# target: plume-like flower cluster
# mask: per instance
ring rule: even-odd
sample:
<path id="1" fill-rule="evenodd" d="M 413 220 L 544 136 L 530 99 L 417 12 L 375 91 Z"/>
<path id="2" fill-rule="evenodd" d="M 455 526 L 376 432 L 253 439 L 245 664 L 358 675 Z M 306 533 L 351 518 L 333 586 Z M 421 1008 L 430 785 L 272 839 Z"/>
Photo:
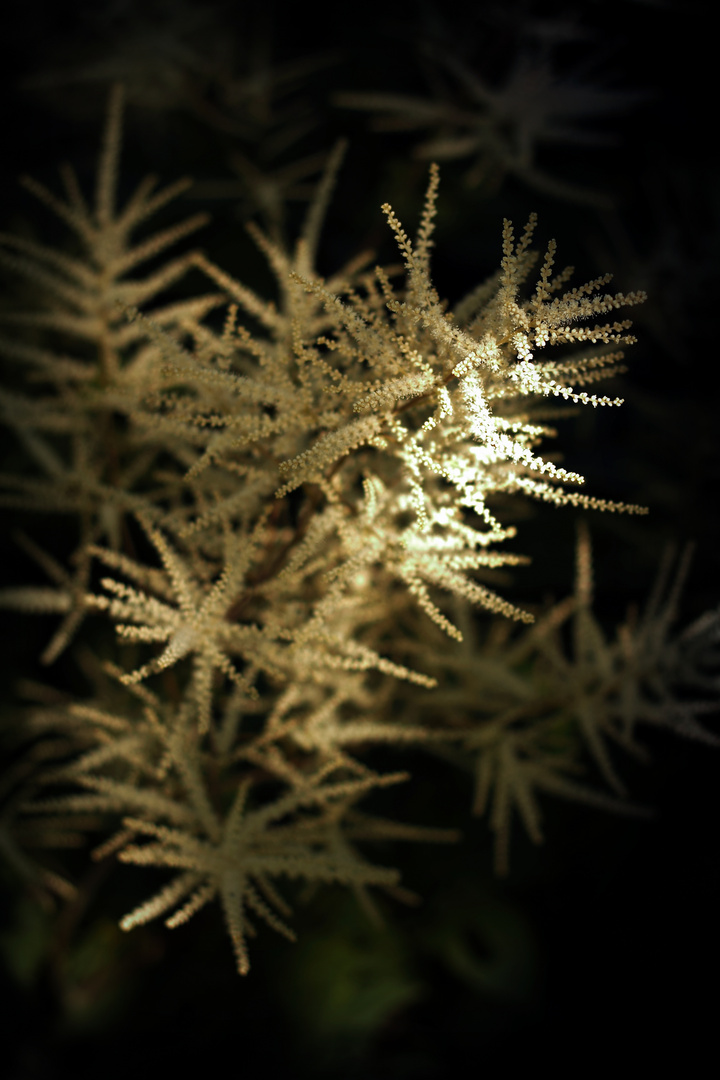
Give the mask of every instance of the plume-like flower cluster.
<path id="1" fill-rule="evenodd" d="M 580 533 L 575 595 L 538 619 L 494 587 L 501 569 L 529 561 L 506 547 L 517 532 L 497 511 L 497 500 L 531 499 L 588 509 L 644 514 L 644 507 L 599 499 L 578 490 L 585 478 L 544 452 L 550 398 L 614 409 L 622 400 L 585 389 L 620 371 L 631 324 L 617 310 L 643 301 L 642 293 L 609 293 L 607 276 L 573 288 L 570 268 L 556 272 L 554 242 L 536 267 L 533 216 L 519 236 L 504 222 L 499 272 L 451 309 L 437 294 L 429 267 L 440 172 L 433 165 L 417 235 L 413 241 L 389 205 L 382 207 L 405 266 L 403 287 L 362 255 L 326 280 L 315 266 L 320 227 L 343 148 L 333 154 L 295 246 L 253 229 L 277 281 L 277 298 L 270 302 L 199 254 L 186 255 L 143 281 L 124 282 L 124 274 L 200 224 L 194 219 L 131 248 L 129 231 L 169 197 L 143 184 L 122 213 L 113 210 L 121 104 L 111 101 L 95 209 L 91 213 L 68 173 L 66 204 L 34 189 L 82 237 L 86 254 L 74 258 L 3 236 L 3 260 L 47 289 L 47 308 L 10 321 L 67 336 L 69 353 L 11 338 L 0 343 L 7 355 L 41 377 L 42 394 L 4 395 L 2 405 L 37 474 L 3 478 L 10 503 L 78 516 L 80 538 L 71 569 L 25 540 L 58 588 L 9 587 L 0 596 L 5 606 L 65 615 L 45 658 L 55 657 L 87 613 L 113 620 L 123 663 L 104 657 L 90 665 L 98 693 L 90 701 L 44 700 L 28 715 L 28 761 L 12 781 L 0 838 L 18 865 L 61 892 L 68 883 L 30 865 L 21 848 L 80 842 L 89 831 L 105 834 L 95 854 L 175 872 L 167 884 L 124 918 L 126 929 L 160 915 L 176 927 L 215 897 L 222 905 L 240 972 L 247 972 L 248 911 L 289 937 L 289 908 L 273 883 L 278 876 L 349 884 L 367 904 L 370 884 L 400 892 L 395 871 L 368 863 L 354 843 L 373 839 L 448 840 L 450 834 L 370 817 L 355 808 L 361 798 L 408 775 L 373 771 L 361 752 L 369 743 L 422 746 L 475 773 L 477 812 L 490 805 L 500 871 L 506 868 L 511 815 L 517 809 L 533 839 L 541 839 L 537 790 L 629 811 L 606 745 L 611 739 L 636 752 L 635 727 L 647 721 L 706 738 L 695 718 L 704 706 L 681 704 L 672 687 L 684 681 L 716 689 L 713 615 L 670 642 L 677 589 L 663 607 L 659 593 L 642 622 L 625 626 L 611 645 L 593 617 L 589 539 Z M 141 307 L 189 267 L 202 271 L 220 292 L 142 312 Z M 572 778 L 584 748 L 615 793 L 608 796 Z M 572 615 L 575 654 L 567 656 L 556 631 Z M 220 297 L 228 307 L 222 329 L 205 319 Z M 484 644 L 476 627 L 479 615 L 494 628 Z M 507 628 L 528 623 L 518 637 Z"/>

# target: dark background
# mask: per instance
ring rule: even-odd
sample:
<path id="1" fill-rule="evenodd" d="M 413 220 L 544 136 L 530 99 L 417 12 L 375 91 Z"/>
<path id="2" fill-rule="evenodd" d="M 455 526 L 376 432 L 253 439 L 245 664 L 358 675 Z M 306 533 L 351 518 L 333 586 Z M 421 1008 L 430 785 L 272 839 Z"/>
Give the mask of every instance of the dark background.
<path id="1" fill-rule="evenodd" d="M 591 125 L 610 145 L 542 147 L 538 161 L 549 171 L 608 194 L 611 209 L 563 201 L 507 176 L 492 192 L 465 189 L 462 162 L 442 165 L 435 276 L 440 293 L 454 299 L 497 267 L 502 216 L 521 226 L 532 209 L 539 213 L 538 244 L 557 236 L 560 262 L 573 262 L 582 280 L 613 269 L 617 289 L 647 288 L 650 302 L 634 313 L 640 343 L 630 351 L 622 411 L 588 410 L 560 427 L 567 465 L 585 474 L 589 493 L 651 506 L 647 519 L 592 514 L 599 616 L 610 626 L 648 592 L 665 542 L 698 544 L 682 607 L 683 623 L 719 603 L 717 386 L 714 314 L 718 241 L 715 58 L 705 5 L 648 2 L 475 4 L 469 16 L 440 4 L 340 5 L 322 18 L 311 4 L 50 3 L 31 0 L 5 13 L 0 192 L 4 230 L 33 222 L 46 240 L 63 233 L 16 183 L 24 172 L 57 189 L 57 162 L 71 160 L 89 191 L 110 78 L 126 74 L 129 98 L 122 166 L 127 192 L 149 170 L 168 182 L 188 172 L 204 183 L 228 177 L 231 150 L 253 144 L 194 116 L 177 73 L 192 52 L 247 73 L 269 40 L 273 64 L 324 55 L 299 92 L 316 124 L 296 146 L 305 154 L 329 148 L 341 134 L 351 139 L 324 234 L 319 269 L 328 271 L 368 242 L 386 259 L 394 257 L 378 207 L 387 199 L 411 231 L 425 190 L 427 165 L 411 157 L 419 133 L 372 133 L 365 114 L 335 108 L 331 96 L 340 89 L 429 94 L 418 44 L 428 39 L 456 50 L 490 82 L 502 79 L 514 54 L 553 38 L 556 68 L 627 93 L 626 105 Z M 2 879 L 5 1026 L 0 1071 L 13 1080 L 120 1075 L 204 1068 L 287 1070 L 296 1076 L 436 1077 L 461 1061 L 488 1077 L 531 1065 L 573 1074 L 604 1066 L 648 1069 L 678 1056 L 691 1074 L 710 1048 L 718 1001 L 718 750 L 649 732 L 650 768 L 621 763 L 635 800 L 656 807 L 656 818 L 640 823 L 546 801 L 546 845 L 535 850 L 515 828 L 509 879 L 494 879 L 487 824 L 468 819 L 469 792 L 439 763 L 401 758 L 417 780 L 377 804 L 401 819 L 464 829 L 461 846 L 378 851 L 377 860 L 402 866 L 404 883 L 426 899 L 415 909 L 381 901 L 387 930 L 375 931 L 337 889 L 305 905 L 297 893 L 299 945 L 290 946 L 261 925 L 248 978 L 237 977 L 218 910 L 207 910 L 173 934 L 152 925 L 124 936 L 115 921 L 134 903 L 134 872 L 101 865 L 83 879 L 89 905 L 71 918 L 35 908 L 7 872 Z M 523 525 L 522 547 L 535 561 L 515 582 L 517 599 L 564 595 L 572 585 L 573 511 L 545 509 Z M 201 243 L 220 265 L 242 278 L 261 273 L 241 226 L 243 204 L 237 197 L 213 200 L 214 221 Z M 45 627 L 21 630 L 3 615 L 3 673 L 6 685 L 42 646 Z M 10 581 L 19 571 L 7 531 L 1 548 Z"/>

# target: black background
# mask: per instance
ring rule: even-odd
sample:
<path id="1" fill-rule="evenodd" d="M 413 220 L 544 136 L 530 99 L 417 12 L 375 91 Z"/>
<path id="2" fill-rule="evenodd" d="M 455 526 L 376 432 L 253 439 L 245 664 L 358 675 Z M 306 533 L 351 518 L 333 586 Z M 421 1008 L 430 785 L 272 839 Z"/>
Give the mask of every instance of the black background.
<path id="1" fill-rule="evenodd" d="M 646 1069 L 678 1059 L 691 1075 L 711 1048 L 718 1003 L 718 751 L 651 732 L 646 739 L 654 764 L 622 771 L 636 799 L 656 807 L 654 821 L 640 823 L 547 802 L 545 847 L 535 849 L 516 831 L 509 879 L 493 880 L 487 827 L 468 818 L 469 793 L 433 761 L 381 761 L 417 773 L 416 793 L 394 792 L 386 804 L 400 818 L 464 829 L 462 846 L 377 854 L 402 866 L 404 882 L 426 898 L 417 910 L 383 904 L 391 938 L 401 943 L 400 970 L 420 988 L 360 1039 L 349 1019 L 312 1023 L 334 986 L 321 980 L 322 950 L 298 953 L 261 925 L 248 978 L 237 977 L 218 911 L 207 911 L 173 934 L 151 926 L 120 940 L 111 927 L 132 901 L 134 882 L 104 865 L 85 881 L 91 902 L 76 926 L 63 926 L 61 914 L 38 920 L 37 935 L 55 941 L 107 940 L 107 973 L 73 997 L 48 958 L 24 984 L 9 962 L 3 975 L 5 1028 L 0 1070 L 12 1080 L 161 1073 L 260 1068 L 299 1076 L 430 1077 L 447 1075 L 458 1062 L 488 1077 L 519 1067 L 577 1075 L 597 1068 Z M 617 256 L 616 287 L 649 289 L 648 312 L 639 311 L 622 413 L 596 410 L 561 429 L 567 464 L 588 476 L 588 492 L 651 506 L 648 519 L 593 515 L 600 615 L 611 625 L 630 601 L 647 595 L 665 541 L 698 543 L 683 605 L 684 622 L 719 603 L 718 467 L 716 345 L 718 186 L 716 62 L 707 4 L 608 2 L 475 4 L 469 17 L 438 4 L 338 5 L 324 17 L 313 4 L 205 4 L 252 57 L 258 28 L 271 28 L 274 55 L 282 60 L 328 51 L 338 58 L 308 81 L 321 120 L 306 145 L 323 149 L 344 133 L 351 139 L 321 248 L 321 271 L 370 241 L 391 258 L 378 206 L 387 199 L 410 226 L 425 186 L 426 166 L 411 159 L 414 135 L 369 133 L 364 115 L 332 107 L 332 92 L 351 88 L 427 93 L 412 43 L 422 36 L 445 39 L 495 79 L 517 40 L 527 41 L 534 18 L 585 27 L 593 36 L 558 47 L 558 67 L 608 76 L 611 86 L 647 95 L 599 124 L 616 141 L 607 148 L 543 150 L 548 168 L 611 194 L 614 211 L 564 203 L 509 178 L 491 199 L 463 189 L 459 165 L 443 165 L 435 267 L 440 293 L 457 296 L 497 266 L 501 217 L 522 223 L 532 209 L 540 213 L 539 242 L 558 236 L 560 261 L 573 261 L 583 279 L 605 271 L 602 255 Z M 16 184 L 25 172 L 57 189 L 57 161 L 72 160 L 88 190 L 108 88 L 100 79 L 72 88 L 32 89 L 30 78 L 108 55 L 123 35 L 163 39 L 163 21 L 178 5 L 28 2 L 5 12 L 0 187 L 2 228 L 38 218 L 50 237 L 56 225 Z M 189 171 L 200 180 L 226 175 L 227 141 L 176 107 L 152 108 L 130 99 L 123 162 L 129 185 L 151 169 L 168 182 Z M 496 904 L 512 913 L 514 933 L 528 935 L 526 975 L 507 991 L 472 986 L 429 944 L 440 927 L 465 927 L 468 909 Z M 548 509 L 528 523 L 524 547 L 534 557 L 534 573 L 516 581 L 517 596 L 561 595 L 572 586 L 573 513 Z M 298 938 L 320 943 L 325 925 L 371 953 L 378 943 L 332 891 L 328 900 L 298 908 Z M 242 276 L 251 258 L 231 203 L 221 203 L 202 244 L 220 265 Z M 45 628 L 18 631 L 13 618 L 2 616 L 5 682 L 42 647 Z M 11 876 L 4 876 L 4 938 L 32 933 L 17 920 L 28 917 Z M 492 940 L 473 930 L 479 962 L 492 961 Z M 11 580 L 18 572 L 6 533 L 2 549 Z M 620 227 L 637 259 L 612 248 Z M 109 1002 L 95 1013 L 82 994 Z"/>

